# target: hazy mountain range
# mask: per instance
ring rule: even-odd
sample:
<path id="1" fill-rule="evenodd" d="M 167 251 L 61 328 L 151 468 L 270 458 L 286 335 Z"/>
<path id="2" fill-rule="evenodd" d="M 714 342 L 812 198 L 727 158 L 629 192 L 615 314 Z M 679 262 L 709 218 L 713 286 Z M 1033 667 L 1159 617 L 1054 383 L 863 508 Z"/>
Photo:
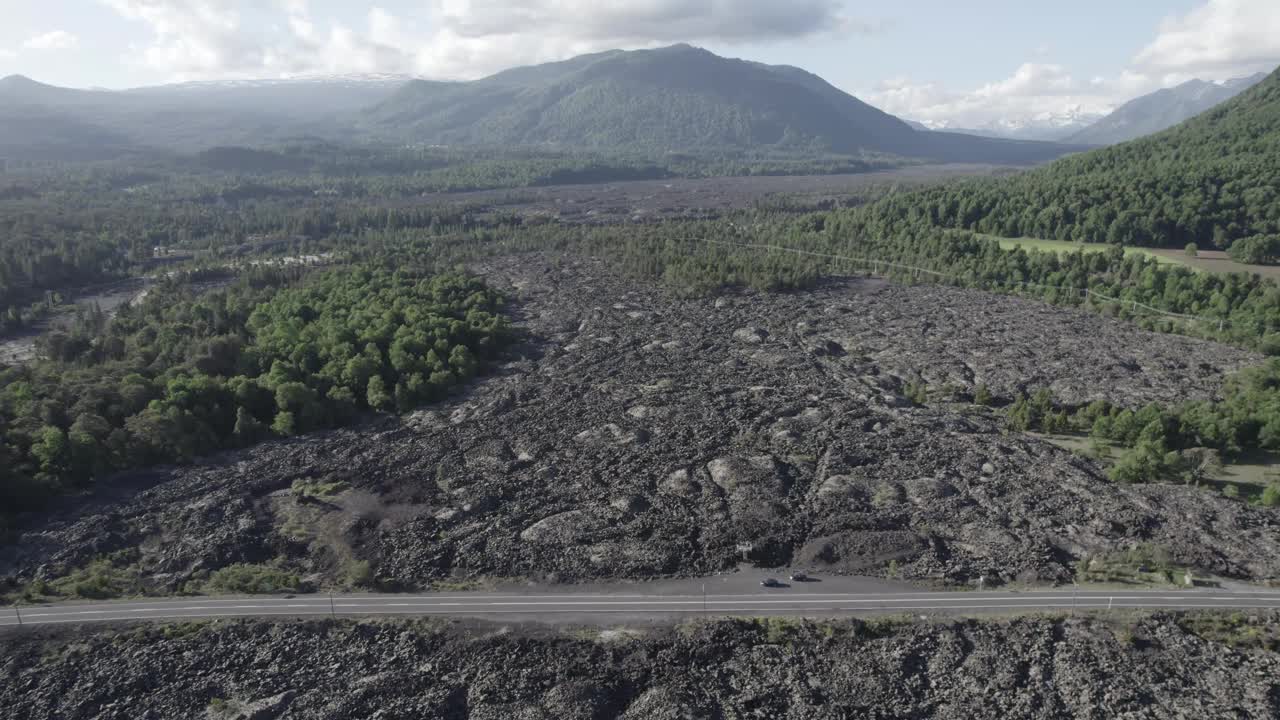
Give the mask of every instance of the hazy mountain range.
<path id="1" fill-rule="evenodd" d="M 1198 115 L 1252 87 L 1267 77 L 1266 72 L 1216 83 L 1195 79 L 1172 88 L 1163 89 L 1135 99 L 1119 107 L 1115 111 L 1076 133 L 1060 138 L 1073 143 L 1100 145 L 1115 144 L 1161 131 Z"/>
<path id="2" fill-rule="evenodd" d="M 195 152 L 217 146 L 265 146 L 307 137 L 338 141 L 642 151 L 755 150 L 883 156 L 943 162 L 1038 163 L 1091 145 L 1112 144 L 1162 130 L 1198 114 L 1258 83 L 1263 73 L 1218 84 L 1195 80 L 1135 99 L 1103 118 L 1073 110 L 974 128 L 954 128 L 903 121 L 865 103 L 800 68 L 727 59 L 685 44 L 655 50 L 603 52 L 543 65 L 515 68 L 472 82 L 435 82 L 391 74 L 183 83 L 119 91 L 62 89 L 15 75 L 0 80 L 0 157 L 41 159 L 92 160 L 139 152 Z"/>
<path id="3" fill-rule="evenodd" d="M 1266 72 L 1216 83 L 1200 80 L 1192 80 L 1172 88 L 1164 89 L 1131 100 L 1109 114 L 1093 113 L 1074 108 L 1017 119 L 1001 119 L 979 126 L 965 127 L 943 122 L 931 123 L 908 121 L 914 128 L 922 130 L 941 130 L 984 137 L 1057 142 L 1085 145 L 1108 145 L 1134 139 L 1161 131 L 1200 114 L 1248 89 L 1266 77 Z"/>
<path id="4" fill-rule="evenodd" d="M 800 69 L 722 58 L 693 46 L 681 45 L 655 50 L 605 52 L 542 65 L 517 68 L 473 82 L 437 82 L 386 76 L 176 84 L 123 91 L 77 90 L 48 86 L 18 75 L 0 80 L 0 157 L 91 159 L 141 151 L 192 152 L 223 145 L 261 146 L 306 136 L 339 141 L 387 141 L 426 144 L 627 150 L 650 152 L 751 149 L 809 153 L 828 152 L 950 162 L 1036 163 L 1079 149 L 1064 145 L 1007 141 L 942 132 L 921 132 Z"/>
<path id="5" fill-rule="evenodd" d="M 966 127 L 943 123 L 926 124 L 915 123 L 924 129 L 961 133 L 985 137 L 1024 140 L 1060 142 L 1079 132 L 1104 116 L 1102 114 L 1088 112 L 1076 107 L 1056 112 L 1047 112 L 1024 118 L 996 120 L 983 125 Z"/>

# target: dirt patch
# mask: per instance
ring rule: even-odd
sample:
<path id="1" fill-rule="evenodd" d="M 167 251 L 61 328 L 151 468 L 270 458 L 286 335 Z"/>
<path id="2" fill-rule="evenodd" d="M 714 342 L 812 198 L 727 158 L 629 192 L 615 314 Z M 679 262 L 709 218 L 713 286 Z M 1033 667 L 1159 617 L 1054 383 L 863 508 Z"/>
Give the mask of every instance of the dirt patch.
<path id="1" fill-rule="evenodd" d="M 1163 249 L 1147 249 L 1146 252 L 1163 257 L 1170 258 L 1199 270 L 1213 272 L 1229 273 L 1238 272 L 1260 275 L 1265 278 L 1280 279 L 1280 266 L 1250 265 L 1239 263 L 1231 259 L 1225 251 L 1211 251 L 1203 250 L 1199 251 L 1196 257 L 1189 257 L 1183 250 Z"/>

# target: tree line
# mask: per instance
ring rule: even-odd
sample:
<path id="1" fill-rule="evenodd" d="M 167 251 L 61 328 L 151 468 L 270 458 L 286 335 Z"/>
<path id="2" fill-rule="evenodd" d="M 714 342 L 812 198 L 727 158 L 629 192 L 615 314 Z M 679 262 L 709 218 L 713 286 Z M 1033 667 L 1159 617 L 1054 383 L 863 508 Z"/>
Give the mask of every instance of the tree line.
<path id="1" fill-rule="evenodd" d="M 1258 86 L 1210 111 L 1170 130 L 1130 142 L 1065 158 L 1044 167 L 1008 178 L 957 182 L 886 200 L 883 212 L 940 228 L 963 229 L 1010 238 L 1023 237 L 1181 249 L 1191 242 L 1202 248 L 1227 249 L 1242 241 L 1254 246 L 1272 243 L 1280 231 L 1280 190 L 1273 179 L 1280 175 L 1280 74 L 1274 73 Z M 1241 253 L 1259 261 L 1274 262 L 1275 253 L 1254 254 L 1242 248 Z"/>
<path id="2" fill-rule="evenodd" d="M 1108 472 L 1116 482 L 1133 483 L 1177 479 L 1190 483 L 1203 482 L 1223 457 L 1232 458 L 1254 451 L 1280 452 L 1280 359 L 1273 358 L 1261 366 L 1246 369 L 1228 378 L 1220 400 L 1189 401 L 1168 407 L 1153 403 L 1137 408 L 1123 408 L 1103 399 L 1078 408 L 1063 407 L 1047 389 L 1016 398 L 1006 411 L 1011 428 L 1022 431 L 1087 433 L 1088 437 L 1127 449 Z M 1264 505 L 1280 505 L 1280 490 L 1270 488 L 1263 496 Z"/>
<path id="3" fill-rule="evenodd" d="M 156 288 L 140 307 L 124 307 L 114 319 L 52 336 L 40 361 L 0 370 L 0 427 L 5 441 L 0 451 L 0 505 L 10 512 L 34 508 L 46 500 L 114 470 L 190 460 L 213 451 L 344 424 L 367 411 L 402 411 L 440 398 L 481 371 L 509 341 L 511 333 L 502 313 L 503 298 L 476 279 L 450 272 L 437 275 L 359 267 L 308 275 L 302 271 L 259 270 L 228 289 L 200 295 L 183 282 Z"/>

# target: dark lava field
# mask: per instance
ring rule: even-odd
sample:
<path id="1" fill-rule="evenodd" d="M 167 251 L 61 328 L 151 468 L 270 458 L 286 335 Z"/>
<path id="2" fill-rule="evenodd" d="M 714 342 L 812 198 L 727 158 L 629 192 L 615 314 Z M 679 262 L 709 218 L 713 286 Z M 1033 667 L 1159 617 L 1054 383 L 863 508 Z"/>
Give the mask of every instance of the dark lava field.
<path id="1" fill-rule="evenodd" d="M 1273 718 L 1280 712 L 1280 655 L 1237 645 L 1212 624 L 1195 617 L 1136 617 L 886 622 L 717 621 L 666 628 L 555 631 L 487 625 L 453 626 L 430 622 L 238 621 L 160 627 L 145 625 L 82 634 L 67 629 L 0 635 L 0 704 L 7 718 L 158 720 L 171 718 L 244 720 L 333 718 L 513 720 L 645 720 L 919 718 Z M 1279 617 L 1258 617 L 1236 629 L 1276 639 Z"/>
<path id="2" fill-rule="evenodd" d="M 1228 346 L 1146 331 L 1096 314 L 976 291 L 847 279 L 795 294 L 732 293 L 711 298 L 680 299 L 656 285 L 621 277 L 593 260 L 525 254 L 472 268 L 512 297 L 513 319 L 525 336 L 502 365 L 459 397 L 414 414 L 211 457 L 194 466 L 125 473 L 30 524 L 16 543 L 0 551 L 0 574 L 14 581 L 54 578 L 120 550 L 155 591 L 171 591 L 231 563 L 278 563 L 316 587 L 343 586 L 350 564 L 368 561 L 373 585 L 387 589 L 429 588 L 447 582 L 526 578 L 544 582 L 702 575 L 735 568 L 744 542 L 756 564 L 806 566 L 828 573 L 876 575 L 947 585 L 993 582 L 1069 582 L 1078 559 L 1149 543 L 1201 574 L 1252 580 L 1280 577 L 1280 525 L 1274 512 L 1180 484 L 1116 485 L 1095 462 L 1004 427 L 998 412 L 956 401 L 981 383 L 1001 398 L 1047 386 L 1068 403 L 1105 397 L 1126 404 L 1215 396 L 1224 376 L 1261 358 Z M 930 400 L 919 406 L 904 396 L 907 383 L 928 383 Z M 338 491 L 312 498 L 294 489 L 327 484 Z"/>

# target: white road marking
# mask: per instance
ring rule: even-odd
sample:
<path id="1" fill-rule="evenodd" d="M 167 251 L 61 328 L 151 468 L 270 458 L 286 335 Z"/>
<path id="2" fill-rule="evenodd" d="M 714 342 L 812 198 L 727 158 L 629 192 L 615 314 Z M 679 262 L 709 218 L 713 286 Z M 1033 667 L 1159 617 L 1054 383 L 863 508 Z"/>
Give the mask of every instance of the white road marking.
<path id="1" fill-rule="evenodd" d="M 850 613 L 924 609 L 943 610 L 1058 609 L 1072 605 L 1085 608 L 1113 608 L 1280 608 L 1280 592 L 1260 591 L 1231 592 L 1199 591 L 1107 595 L 1097 591 L 1083 595 L 1049 591 L 989 593 L 817 593 L 730 595 L 634 595 L 565 594 L 547 595 L 492 595 L 461 593 L 430 595 L 309 596 L 305 598 L 208 598 L 42 606 L 29 607 L 18 622 L 16 607 L 12 616 L 0 617 L 0 626 L 125 620 L 267 616 L 376 615 L 506 615 L 577 614 L 585 616 L 601 614 L 687 614 Z"/>
<path id="2" fill-rule="evenodd" d="M 523 611 L 506 609 L 497 610 L 475 609 L 450 609 L 426 611 L 419 609 L 372 609 L 366 612 L 344 614 L 355 615 L 455 615 L 464 616 L 495 615 L 592 614 L 702 614 L 700 608 L 680 609 L 632 609 L 596 608 L 587 610 L 575 609 L 539 609 Z M 1009 602 L 1007 603 L 952 605 L 941 606 L 926 604 L 902 605 L 886 608 L 848 607 L 844 606 L 818 607 L 776 608 L 809 612 L 859 612 L 906 609 L 956 610 L 1037 609 L 1058 609 L 1066 605 L 1048 605 L 1032 602 Z M 246 613 L 226 612 L 192 614 L 173 609 L 166 615 L 152 615 L 149 619 L 200 619 L 228 617 L 330 615 L 330 611 L 316 606 L 303 613 L 277 610 L 273 611 Z M 1127 608 L 1167 607 L 1194 609 L 1219 609 L 1224 606 L 1207 603 L 1151 604 L 1127 603 L 1120 606 Z M 765 610 L 758 607 L 720 607 L 710 610 L 707 614 L 742 613 L 759 613 Z M 54 624 L 85 623 L 83 618 L 42 620 L 25 624 Z M 1078 608 L 1104 608 L 1104 603 L 1098 601 L 1077 603 Z M 1229 607 L 1274 608 L 1275 604 L 1256 604 L 1252 605 L 1234 605 Z M 106 617 L 102 621 L 135 619 L 127 617 Z M 18 623 L 11 619 L 0 625 L 16 627 Z"/>

